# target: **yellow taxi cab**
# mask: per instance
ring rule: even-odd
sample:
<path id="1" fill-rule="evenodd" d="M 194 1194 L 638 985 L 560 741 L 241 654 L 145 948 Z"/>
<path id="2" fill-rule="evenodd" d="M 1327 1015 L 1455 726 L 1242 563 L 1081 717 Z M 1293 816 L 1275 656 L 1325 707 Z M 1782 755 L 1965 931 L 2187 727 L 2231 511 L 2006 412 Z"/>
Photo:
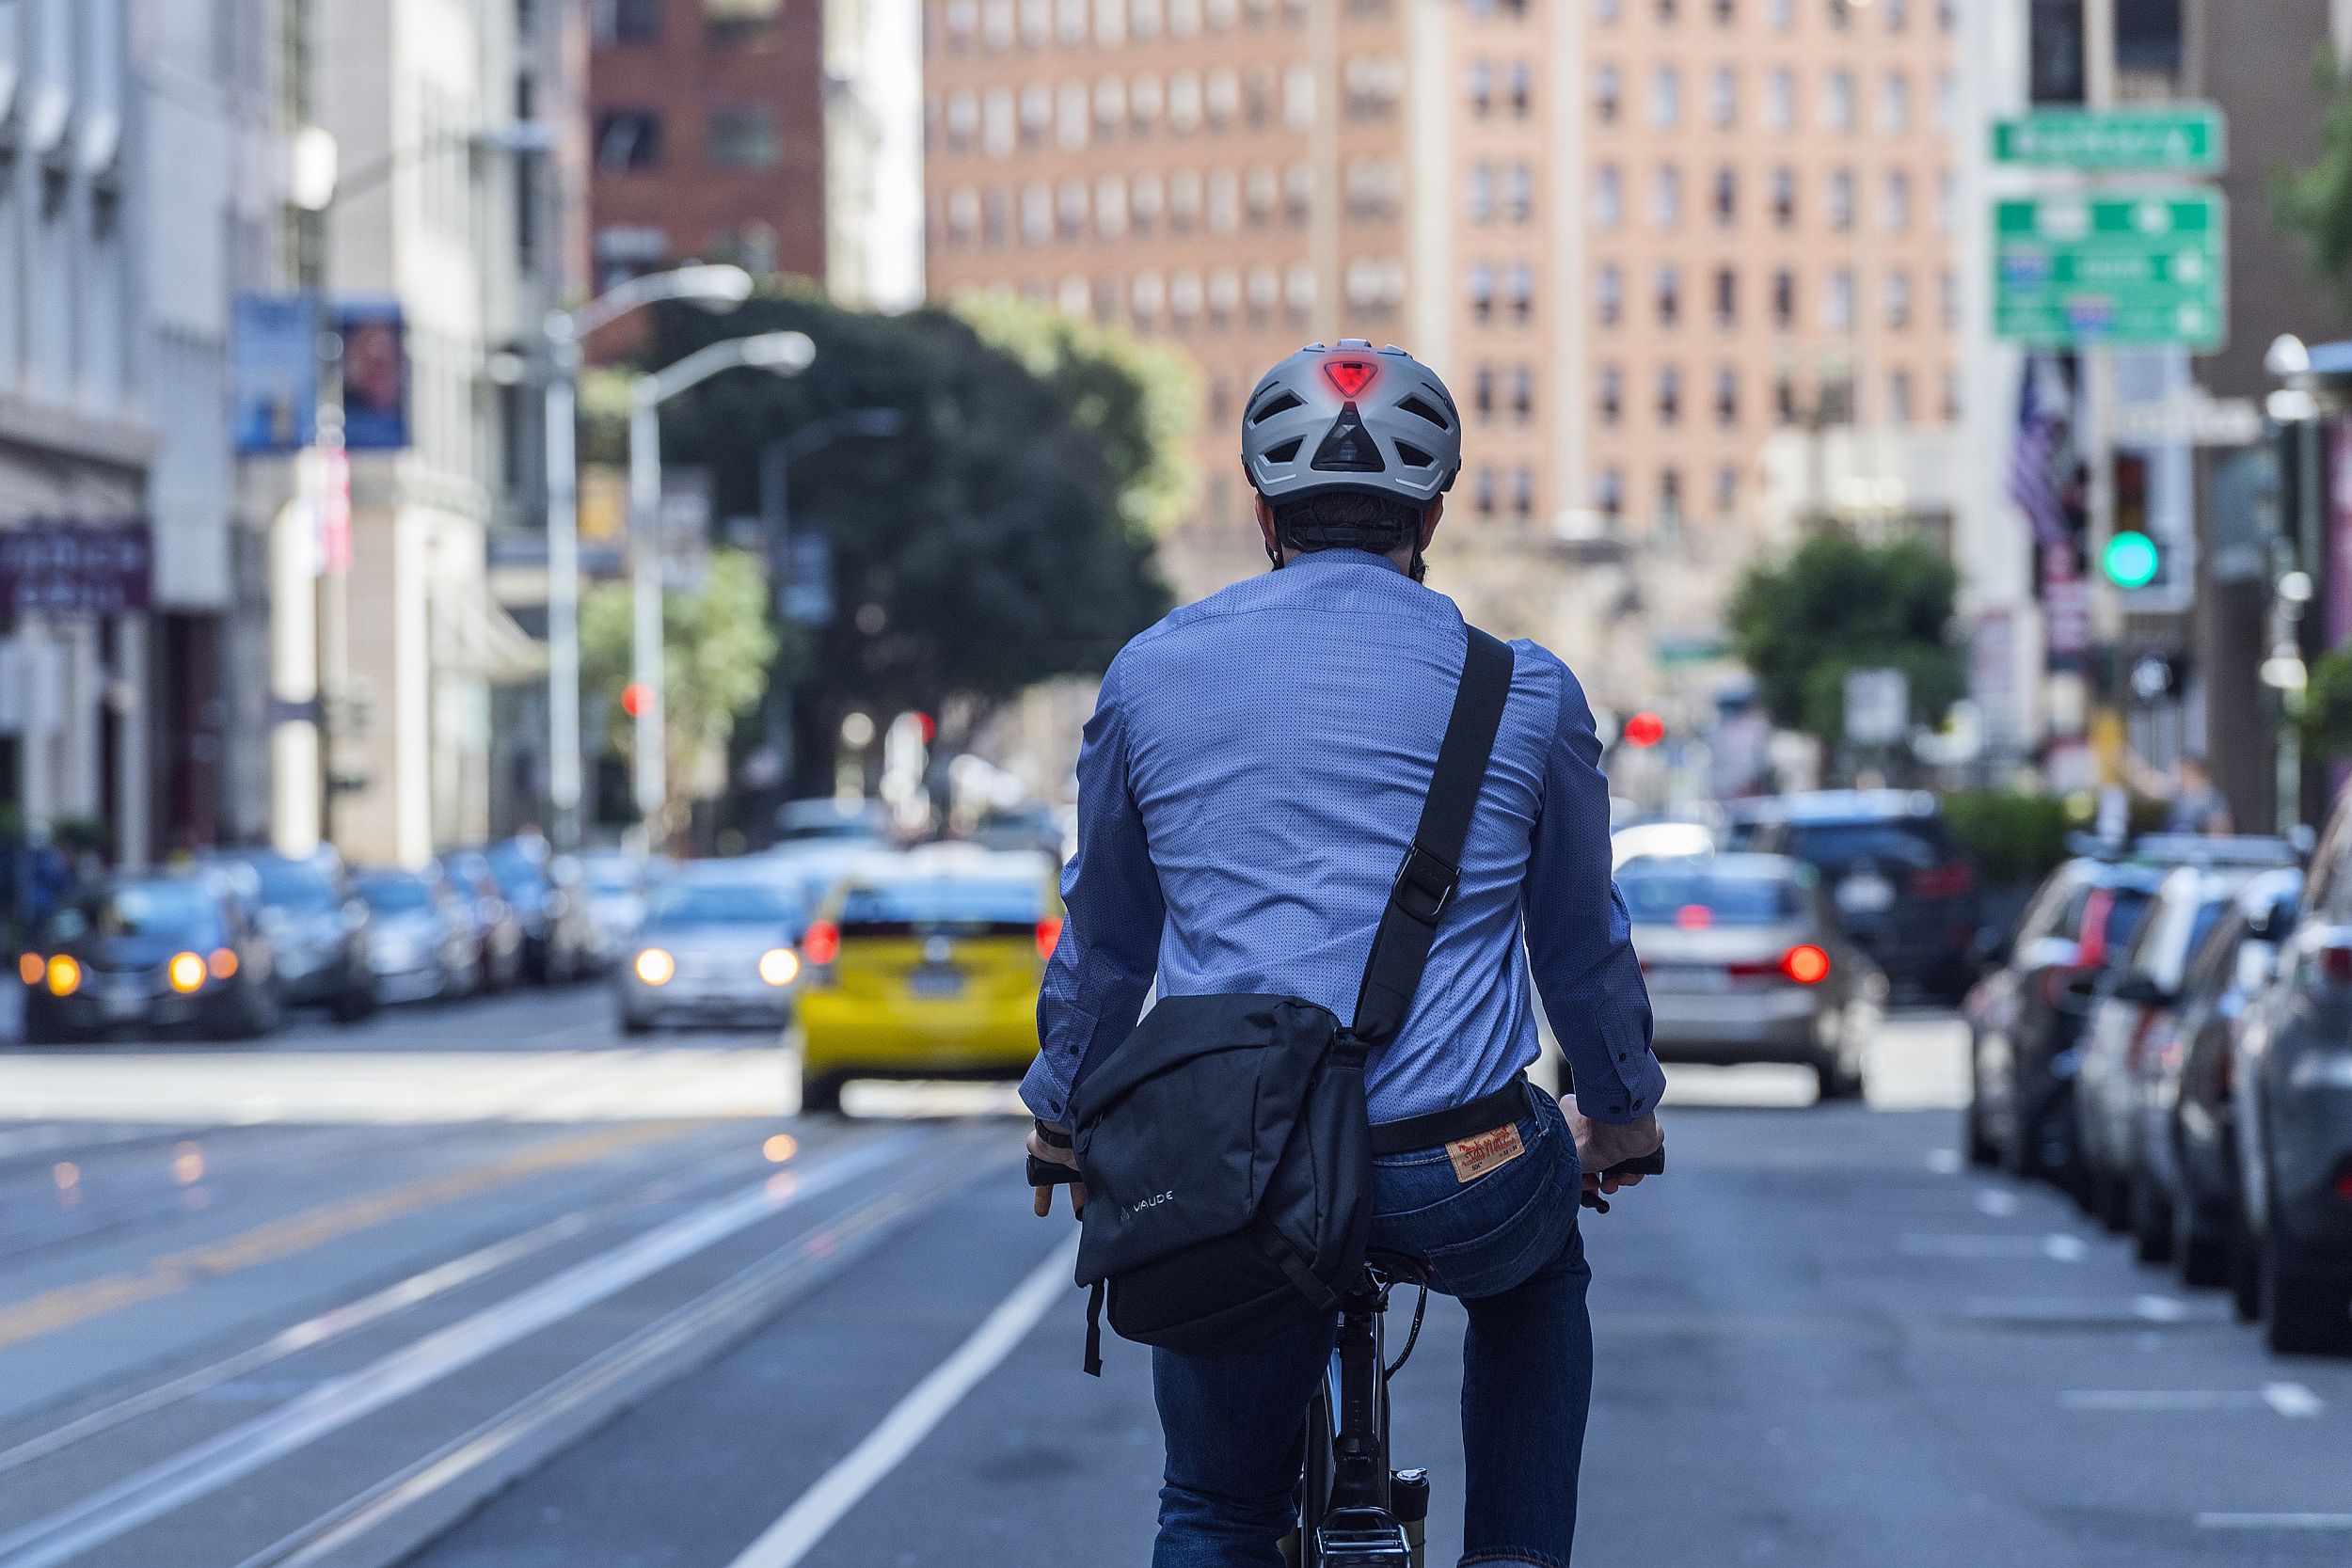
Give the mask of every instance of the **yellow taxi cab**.
<path id="1" fill-rule="evenodd" d="M 803 1106 L 807 1112 L 837 1111 L 843 1084 L 853 1077 L 1017 1079 L 1036 1052 L 1035 1012 L 1043 968 L 1060 931 L 1063 913 L 1050 857 L 940 845 L 862 866 L 828 894 L 803 940 Z"/>

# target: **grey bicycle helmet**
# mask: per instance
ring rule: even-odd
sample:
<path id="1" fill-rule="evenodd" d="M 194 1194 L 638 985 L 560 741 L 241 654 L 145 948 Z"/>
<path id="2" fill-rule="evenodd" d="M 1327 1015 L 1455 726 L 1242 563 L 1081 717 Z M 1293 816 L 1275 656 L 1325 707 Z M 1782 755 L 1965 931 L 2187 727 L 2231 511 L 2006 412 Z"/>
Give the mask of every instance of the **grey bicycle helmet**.
<path id="1" fill-rule="evenodd" d="M 1242 439 L 1245 468 L 1252 485 L 1270 502 L 1277 503 L 1327 491 L 1354 490 L 1388 497 L 1415 507 L 1426 507 L 1451 487 L 1461 467 L 1461 425 L 1454 401 L 1436 373 L 1392 344 L 1375 351 L 1367 340 L 1343 339 L 1334 347 L 1313 342 L 1269 370 L 1244 404 Z"/>

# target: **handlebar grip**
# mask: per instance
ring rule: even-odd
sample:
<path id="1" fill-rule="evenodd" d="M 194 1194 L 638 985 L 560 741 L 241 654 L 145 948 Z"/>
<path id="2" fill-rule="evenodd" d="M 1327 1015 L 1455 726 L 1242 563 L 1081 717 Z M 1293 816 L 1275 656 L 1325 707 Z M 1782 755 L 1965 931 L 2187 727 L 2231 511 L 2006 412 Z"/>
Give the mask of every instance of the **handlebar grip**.
<path id="1" fill-rule="evenodd" d="M 1027 1159 L 1026 1184 L 1033 1188 L 1077 1183 L 1083 1180 L 1081 1172 L 1068 1165 L 1041 1160 L 1031 1154 Z"/>
<path id="2" fill-rule="evenodd" d="M 1648 1155 L 1622 1162 L 1606 1168 L 1601 1174 L 1603 1180 L 1619 1179 L 1629 1176 L 1661 1176 L 1665 1169 L 1665 1153 L 1662 1146 Z"/>

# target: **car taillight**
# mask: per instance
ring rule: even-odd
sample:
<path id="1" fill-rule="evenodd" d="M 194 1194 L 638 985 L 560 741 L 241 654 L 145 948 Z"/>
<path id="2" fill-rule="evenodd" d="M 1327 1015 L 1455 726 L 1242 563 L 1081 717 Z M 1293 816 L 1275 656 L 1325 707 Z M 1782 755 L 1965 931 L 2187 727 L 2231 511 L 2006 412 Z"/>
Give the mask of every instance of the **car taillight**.
<path id="1" fill-rule="evenodd" d="M 1915 897 L 1943 898 L 1963 895 L 1974 889 L 1973 870 L 1965 862 L 1956 862 L 1946 865 L 1914 871 L 1909 879 L 1910 892 Z"/>
<path id="2" fill-rule="evenodd" d="M 821 966 L 833 964 L 838 958 L 841 948 L 841 936 L 837 926 L 830 922 L 820 921 L 811 925 L 803 936 L 801 949 L 810 964 Z"/>
<path id="3" fill-rule="evenodd" d="M 2331 943 L 2316 949 L 2315 958 L 2319 973 L 2324 979 L 2333 984 L 2352 984 L 2352 944 Z"/>
<path id="4" fill-rule="evenodd" d="M 29 988 L 40 984 L 45 973 L 46 967 L 44 958 L 37 953 L 27 952 L 20 956 L 19 971 L 21 982 Z"/>
<path id="5" fill-rule="evenodd" d="M 2333 1191 L 2338 1199 L 2352 1204 L 2352 1161 L 2348 1161 L 2338 1170 L 2333 1185 Z"/>
<path id="6" fill-rule="evenodd" d="M 2087 897 L 2081 920 L 2081 935 L 2077 951 L 2077 964 L 2084 970 L 2095 970 L 2105 962 L 2107 949 L 2107 923 L 2114 905 L 2114 895 L 2109 889 L 2100 888 L 2092 891 Z"/>
<path id="7" fill-rule="evenodd" d="M 1820 983 L 1827 977 L 1831 969 L 1830 958 L 1823 949 L 1812 944 L 1800 944 L 1790 948 L 1782 958 L 1778 966 L 1781 973 L 1796 983 L 1808 986 Z"/>
<path id="8" fill-rule="evenodd" d="M 1050 960 L 1063 927 L 1064 920 L 1059 916 L 1046 916 L 1037 923 L 1035 933 L 1037 950 L 1041 960 Z"/>

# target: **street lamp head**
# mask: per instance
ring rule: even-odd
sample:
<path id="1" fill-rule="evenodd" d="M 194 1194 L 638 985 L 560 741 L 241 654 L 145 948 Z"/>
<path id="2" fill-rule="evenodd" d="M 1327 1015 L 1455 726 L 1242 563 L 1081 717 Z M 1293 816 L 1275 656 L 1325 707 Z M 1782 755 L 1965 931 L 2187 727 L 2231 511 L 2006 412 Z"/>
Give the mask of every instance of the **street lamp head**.
<path id="1" fill-rule="evenodd" d="M 718 310 L 728 310 L 747 300 L 755 291 L 755 280 L 744 268 L 728 263 L 689 263 L 669 274 L 672 297 L 683 299 Z"/>
<path id="2" fill-rule="evenodd" d="M 740 341 L 740 354 L 743 364 L 785 373 L 794 373 L 808 368 L 815 356 L 815 347 L 811 339 L 804 333 L 797 331 L 779 331 L 750 336 Z"/>
<path id="3" fill-rule="evenodd" d="M 321 213 L 334 202 L 340 173 L 339 143 L 332 132 L 319 126 L 306 126 L 295 131 L 287 145 L 287 200 L 303 212 Z"/>
<path id="4" fill-rule="evenodd" d="M 2295 334 L 2281 334 L 2275 338 L 2266 351 L 2264 363 L 2266 371 L 2275 377 L 2282 378 L 2307 373 L 2312 366 L 2308 346 Z"/>

